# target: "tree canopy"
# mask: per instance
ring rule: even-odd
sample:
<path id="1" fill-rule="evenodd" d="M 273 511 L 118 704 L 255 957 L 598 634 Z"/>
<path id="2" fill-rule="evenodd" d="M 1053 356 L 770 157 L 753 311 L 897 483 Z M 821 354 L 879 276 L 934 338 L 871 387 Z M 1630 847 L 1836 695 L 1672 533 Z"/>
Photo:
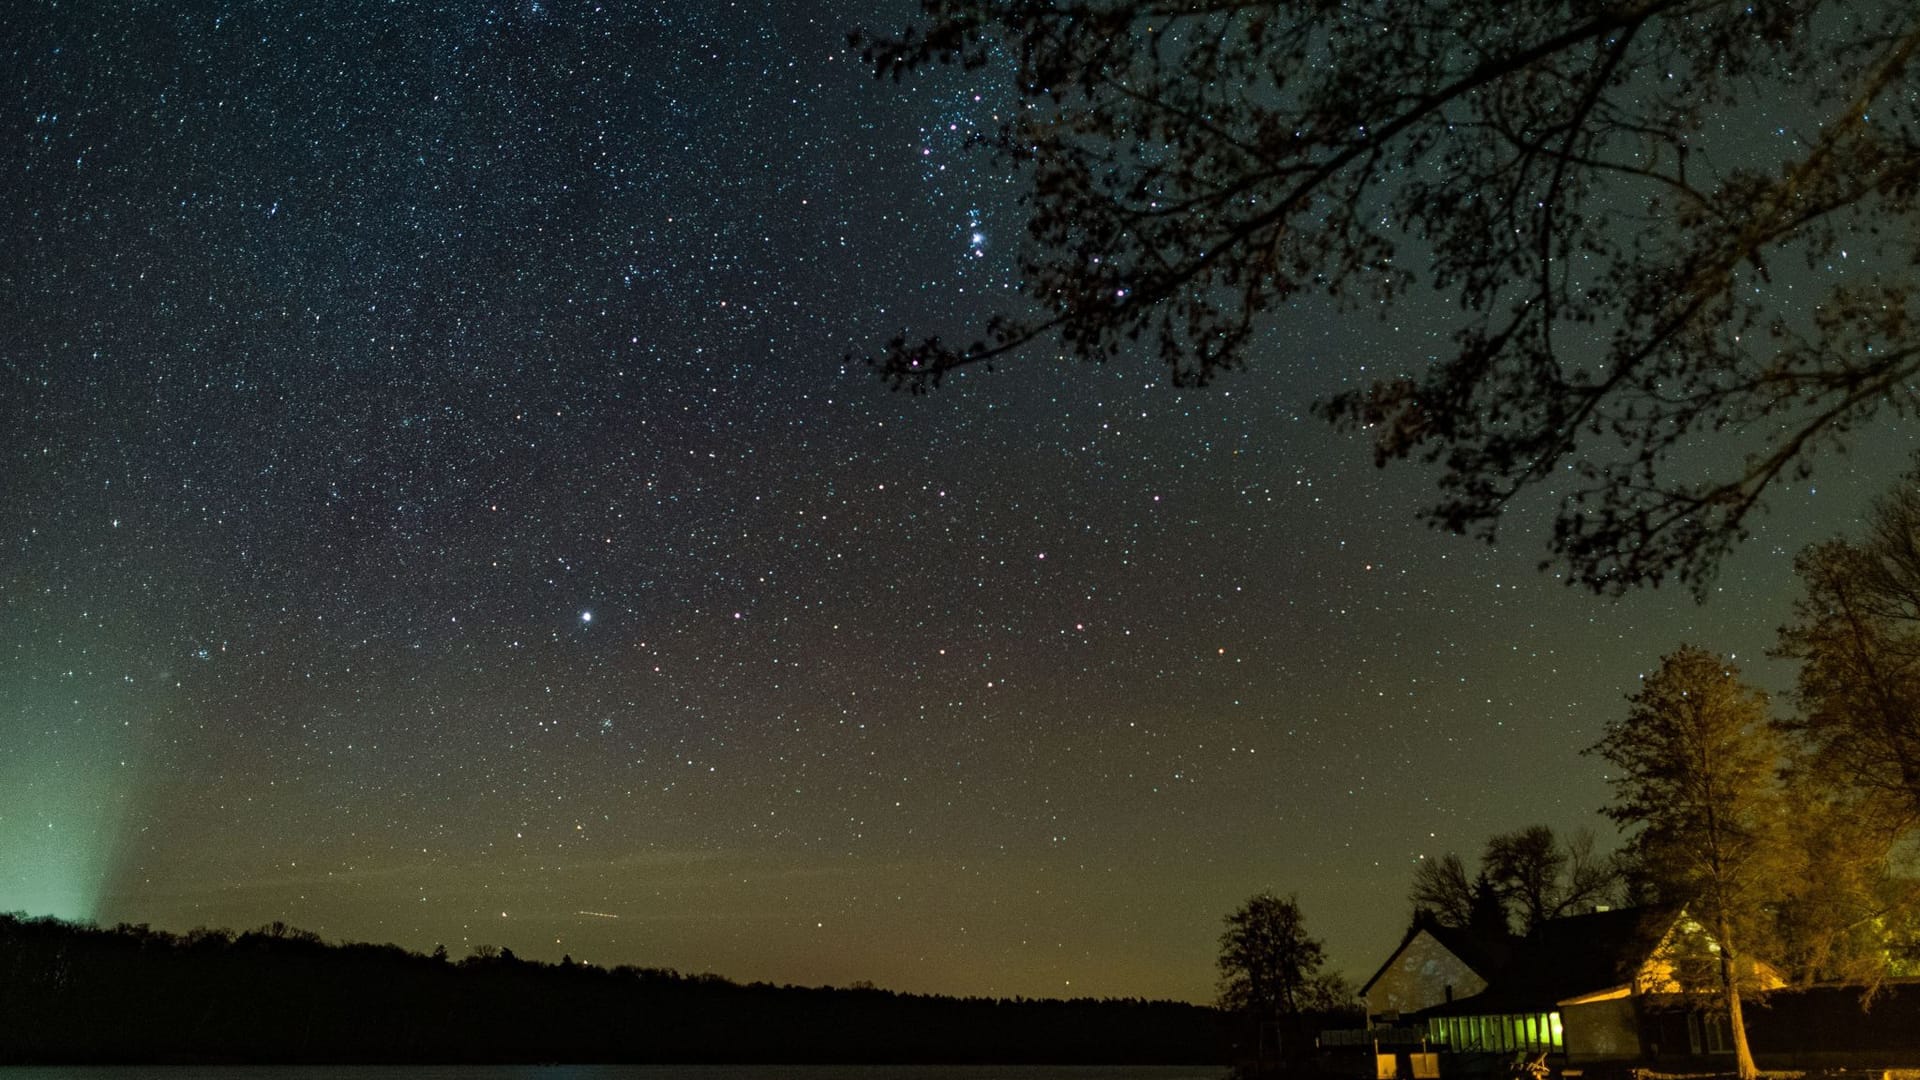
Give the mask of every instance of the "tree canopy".
<path id="1" fill-rule="evenodd" d="M 1920 232 L 1920 95 L 1913 92 L 1920 6 L 1882 0 L 1278 0 L 922 0 L 923 22 L 894 35 L 852 34 L 876 73 L 897 77 L 930 62 L 1004 66 L 1023 103 L 996 138 L 999 161 L 1030 176 L 1028 239 L 1018 267 L 1032 310 L 995 313 L 965 345 L 902 333 L 869 359 L 897 388 L 930 389 L 955 369 L 1046 347 L 1104 361 L 1139 343 L 1155 351 L 1176 384 L 1199 384 L 1258 359 L 1264 329 L 1290 299 L 1318 292 L 1354 305 L 1393 301 L 1425 281 L 1450 303 L 1456 329 L 1446 355 L 1416 357 L 1321 404 L 1332 422 L 1371 434 L 1378 462 L 1413 458 L 1439 467 L 1439 499 L 1424 512 L 1438 526 L 1491 539 L 1512 500 L 1538 486 L 1558 499 L 1549 559 L 1591 590 L 1611 593 L 1673 577 L 1701 590 L 1768 490 L 1876 416 L 1911 414 L 1920 347 L 1912 332 Z M 1701 475 L 1700 456 L 1727 465 Z"/>

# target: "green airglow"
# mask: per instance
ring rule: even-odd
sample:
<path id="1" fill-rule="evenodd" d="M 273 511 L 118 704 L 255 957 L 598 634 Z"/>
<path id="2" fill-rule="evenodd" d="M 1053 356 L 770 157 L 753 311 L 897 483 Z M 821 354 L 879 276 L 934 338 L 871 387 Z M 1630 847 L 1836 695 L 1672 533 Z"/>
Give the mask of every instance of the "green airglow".
<path id="1" fill-rule="evenodd" d="M 79 699 L 39 694 L 17 697 L 0 711 L 0 728 L 10 746 L 0 757 L 0 910 L 86 923 L 94 920 L 110 873 L 129 801 L 130 762 L 126 758 L 131 722 L 126 716 L 123 694 L 95 694 Z"/>

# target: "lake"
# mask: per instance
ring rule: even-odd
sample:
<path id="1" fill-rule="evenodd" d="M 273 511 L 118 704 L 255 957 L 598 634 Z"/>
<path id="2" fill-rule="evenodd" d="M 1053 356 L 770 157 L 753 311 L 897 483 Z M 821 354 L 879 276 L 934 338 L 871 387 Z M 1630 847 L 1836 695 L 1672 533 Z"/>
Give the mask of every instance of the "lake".
<path id="1" fill-rule="evenodd" d="M 1216 1065 L 229 1065 L 220 1068 L 201 1065 L 19 1065 L 0 1068 L 0 1080 L 186 1080 L 206 1075 L 209 1080 L 1223 1080 L 1228 1071 Z"/>

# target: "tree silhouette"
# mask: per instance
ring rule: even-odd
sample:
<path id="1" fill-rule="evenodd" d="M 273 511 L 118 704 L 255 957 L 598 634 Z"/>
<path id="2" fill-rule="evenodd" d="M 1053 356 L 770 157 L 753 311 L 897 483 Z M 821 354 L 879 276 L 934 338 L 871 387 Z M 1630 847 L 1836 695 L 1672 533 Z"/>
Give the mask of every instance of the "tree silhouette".
<path id="1" fill-rule="evenodd" d="M 1563 843 L 1548 826 L 1536 825 L 1490 838 L 1483 856 L 1484 872 L 1520 920 L 1522 931 L 1530 934 L 1549 919 L 1573 913 L 1610 898 L 1620 881 L 1618 862 L 1596 852 L 1592 830 L 1578 829 Z"/>
<path id="2" fill-rule="evenodd" d="M 1619 860 L 1596 853 L 1592 830 L 1578 829 L 1563 843 L 1549 826 L 1536 825 L 1491 837 L 1484 846 L 1479 874 L 1470 880 L 1461 857 L 1451 851 L 1435 859 L 1422 861 L 1416 868 L 1409 898 L 1416 909 L 1428 911 L 1441 925 L 1498 938 L 1510 934 L 1510 920 L 1517 917 L 1522 933 L 1532 933 L 1541 923 L 1613 898 L 1622 880 Z"/>
<path id="3" fill-rule="evenodd" d="M 1320 406 L 1336 424 L 1370 432 L 1379 462 L 1412 458 L 1439 466 L 1440 499 L 1424 512 L 1435 525 L 1491 540 L 1516 495 L 1543 486 L 1559 500 L 1550 549 L 1571 580 L 1608 594 L 1673 577 L 1701 592 L 1767 490 L 1878 414 L 1911 415 L 1920 344 L 1913 336 L 1920 183 L 1919 6 L 1866 0 L 1377 0 L 1337 4 L 1313 0 L 922 0 L 923 24 L 886 37 L 855 30 L 851 40 L 878 74 L 897 78 L 927 63 L 1006 64 L 1022 102 L 993 141 L 1001 163 L 1030 177 L 1028 240 L 1017 270 L 1037 311 L 994 314 L 971 344 L 899 335 L 868 360 L 897 387 L 925 390 L 962 365 L 990 364 L 1051 341 L 1072 357 L 1103 361 L 1139 341 L 1155 351 L 1177 384 L 1197 384 L 1249 362 L 1277 305 L 1316 292 L 1359 306 L 1394 300 L 1420 279 L 1447 293 L 1458 318 L 1448 355 L 1417 358 Z M 1730 113 L 1795 103 L 1765 139 L 1728 122 Z M 1733 466 L 1702 476 L 1672 460 L 1699 443 Z"/>
<path id="4" fill-rule="evenodd" d="M 1304 1050 L 1305 1044 L 1289 1038 L 1304 1018 L 1340 1007 L 1350 995 L 1340 977 L 1320 971 L 1325 961 L 1323 943 L 1307 934 L 1297 900 L 1262 891 L 1226 917 L 1227 928 L 1220 938 L 1220 1007 L 1243 1015 L 1255 1025 L 1259 1059 L 1265 1060 L 1271 1033 L 1275 1048 L 1285 1054 Z"/>
<path id="5" fill-rule="evenodd" d="M 1426 910 L 1443 925 L 1455 928 L 1466 928 L 1473 920 L 1476 904 L 1476 882 L 1470 879 L 1461 858 L 1455 852 L 1447 852 L 1439 857 L 1417 863 L 1408 898 L 1416 910 Z M 1499 921 L 1504 926 L 1506 919 L 1503 906 Z M 1498 906 L 1500 902 L 1495 895 L 1493 902 Z"/>

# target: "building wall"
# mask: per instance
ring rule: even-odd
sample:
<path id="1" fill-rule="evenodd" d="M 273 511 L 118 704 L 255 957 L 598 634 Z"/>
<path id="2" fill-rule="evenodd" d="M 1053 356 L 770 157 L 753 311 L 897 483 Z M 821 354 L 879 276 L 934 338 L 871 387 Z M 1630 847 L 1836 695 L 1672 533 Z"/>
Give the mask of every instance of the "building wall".
<path id="1" fill-rule="evenodd" d="M 1893 981 L 1884 986 L 1869 1008 L 1862 1006 L 1860 987 L 1831 986 L 1781 991 L 1746 1001 L 1743 1007 L 1752 1051 L 1763 1069 L 1865 1068 L 1907 1070 L 1920 1068 L 1920 982 Z M 1673 998 L 1643 1003 L 1646 1020 L 1685 1019 L 1700 1012 L 1701 1004 Z M 1690 1048 L 1682 1040 L 1668 1039 L 1671 1049 L 1679 1053 Z"/>
<path id="2" fill-rule="evenodd" d="M 1564 1043 L 1568 1065 L 1638 1060 L 1642 1056 L 1636 1005 L 1631 997 L 1623 997 L 1561 1007 Z"/>
<path id="3" fill-rule="evenodd" d="M 1413 937 L 1369 988 L 1366 997 L 1369 1014 L 1375 1016 L 1394 1013 L 1408 1013 L 1447 1002 L 1449 986 L 1455 1000 L 1475 995 L 1486 989 L 1487 983 L 1423 929 Z"/>

